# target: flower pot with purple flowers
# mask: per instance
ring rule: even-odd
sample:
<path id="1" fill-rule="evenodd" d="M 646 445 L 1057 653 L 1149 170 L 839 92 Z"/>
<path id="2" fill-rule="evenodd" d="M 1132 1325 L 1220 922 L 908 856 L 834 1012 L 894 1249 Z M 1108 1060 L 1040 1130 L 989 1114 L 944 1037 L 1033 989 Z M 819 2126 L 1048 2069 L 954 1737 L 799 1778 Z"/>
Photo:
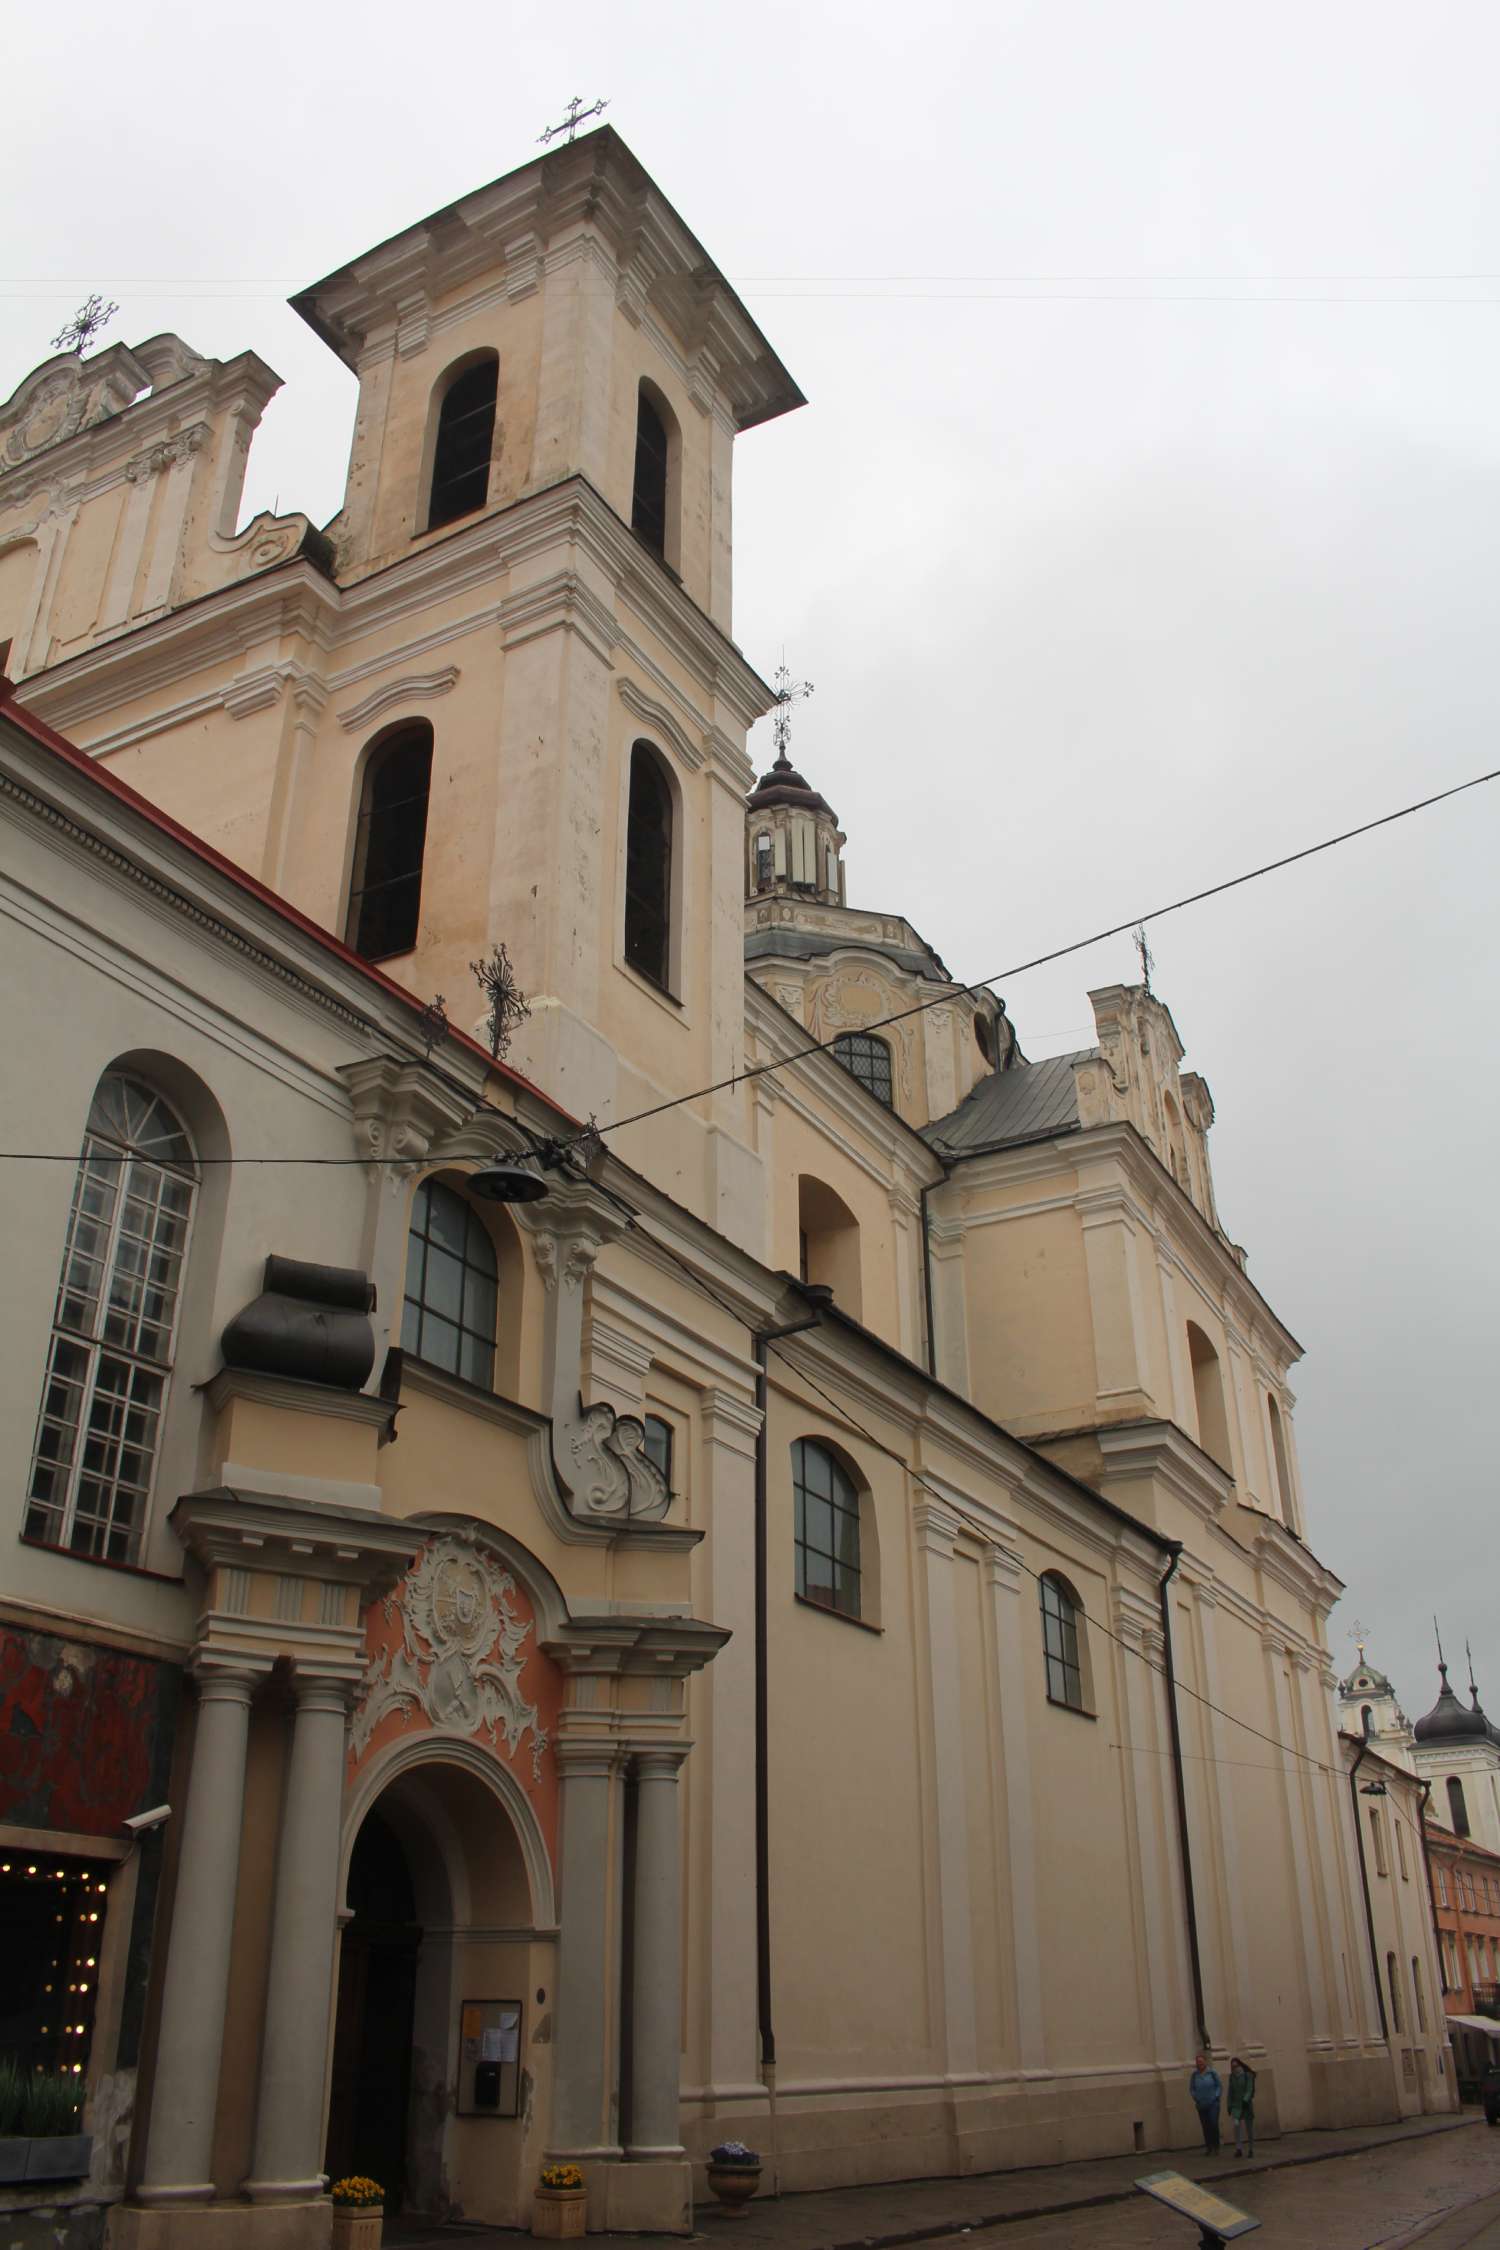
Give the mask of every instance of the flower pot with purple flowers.
<path id="1" fill-rule="evenodd" d="M 707 2176 L 709 2187 L 723 2208 L 726 2217 L 740 2217 L 758 2189 L 761 2167 L 760 2154 L 739 2141 L 728 2141 L 711 2149 L 708 2161 Z"/>

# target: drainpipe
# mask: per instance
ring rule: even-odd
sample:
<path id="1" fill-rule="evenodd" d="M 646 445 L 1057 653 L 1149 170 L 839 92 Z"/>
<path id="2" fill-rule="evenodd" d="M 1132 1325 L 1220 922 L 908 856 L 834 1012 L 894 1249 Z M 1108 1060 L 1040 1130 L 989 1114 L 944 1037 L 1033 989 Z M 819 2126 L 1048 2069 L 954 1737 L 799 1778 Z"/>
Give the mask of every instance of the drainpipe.
<path id="1" fill-rule="evenodd" d="M 1368 1741 L 1362 1743 L 1350 1770 L 1349 1779 L 1352 1811 L 1357 1843 L 1371 1965 L 1374 1977 L 1382 2040 L 1389 2044 L 1389 2031 L 1381 1975 L 1360 1812 L 1357 1776 L 1361 1764 L 1369 1752 Z"/>
<path id="2" fill-rule="evenodd" d="M 920 1228 L 925 1317 L 926 1371 L 931 1376 L 936 1377 L 936 1344 L 934 1320 L 934 1298 L 931 1261 L 929 1198 L 934 1188 L 943 1182 L 930 1182 L 921 1188 L 919 1196 Z"/>
<path id="3" fill-rule="evenodd" d="M 1197 2032 L 1203 2053 L 1211 2052 L 1206 2017 L 1180 1729 L 1177 1700 L 1169 1585 L 1182 1556 L 1182 1542 L 1172 1542 L 1170 1561 L 1158 1584 L 1164 1648 L 1164 1663 L 1181 1862 L 1183 1871 L 1185 1914 Z"/>
<path id="4" fill-rule="evenodd" d="M 754 1506 L 754 1743 L 757 1988 L 761 2075 L 773 2084 L 776 2059 L 772 2003 L 769 1842 L 768 1574 L 768 1478 L 767 1457 L 768 1349 L 771 1344 L 818 1326 L 824 1306 L 832 1300 L 832 1289 L 804 1283 L 802 1292 L 815 1308 L 802 1319 L 752 1334 L 756 1376 L 755 1400 L 761 1417 L 756 1439 Z"/>
<path id="5" fill-rule="evenodd" d="M 1446 1996 L 1449 1989 L 1446 1976 L 1446 1967 L 1438 1920 L 1434 1878 L 1429 1848 L 1427 1825 L 1427 1812 L 1433 1785 L 1432 1779 L 1421 1783 L 1422 1794 L 1419 1809 L 1420 1835 L 1427 1886 L 1430 1919 L 1439 1973 L 1439 1996 Z"/>

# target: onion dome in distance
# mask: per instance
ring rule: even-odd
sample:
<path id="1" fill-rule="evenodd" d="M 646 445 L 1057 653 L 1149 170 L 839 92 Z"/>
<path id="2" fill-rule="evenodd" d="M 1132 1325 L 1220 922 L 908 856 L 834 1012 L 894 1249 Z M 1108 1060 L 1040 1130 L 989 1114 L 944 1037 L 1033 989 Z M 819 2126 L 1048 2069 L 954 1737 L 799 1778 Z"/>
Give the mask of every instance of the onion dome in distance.
<path id="1" fill-rule="evenodd" d="M 1466 1709 L 1450 1686 L 1446 1663 L 1440 1661 L 1441 1691 L 1437 1702 L 1429 1712 L 1415 1722 L 1413 1733 L 1417 1743 L 1493 1742 L 1497 1735 L 1478 1703 L 1476 1693 L 1472 1707 Z"/>

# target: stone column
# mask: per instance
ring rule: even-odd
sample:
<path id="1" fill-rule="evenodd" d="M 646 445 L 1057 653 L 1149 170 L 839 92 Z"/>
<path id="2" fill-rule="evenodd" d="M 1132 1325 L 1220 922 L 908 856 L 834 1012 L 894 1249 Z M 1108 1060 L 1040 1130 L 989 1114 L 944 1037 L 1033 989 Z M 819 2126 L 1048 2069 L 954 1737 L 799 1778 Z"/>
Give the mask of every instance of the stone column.
<path id="1" fill-rule="evenodd" d="M 940 1947 L 937 1965 L 941 1980 L 946 2071 L 951 2075 L 970 2075 L 976 2067 L 977 2045 L 969 1868 L 969 1814 L 963 1738 L 963 1699 L 954 1585 L 954 1548 L 959 1529 L 959 1516 L 923 1498 L 912 1509 L 921 1592 L 925 1599 L 925 1655 L 931 1698 L 930 1749 L 935 1818 L 932 1859 L 940 1922 Z"/>
<path id="2" fill-rule="evenodd" d="M 1015 1524 L 1006 1524 L 998 1542 L 987 1549 L 987 1571 L 994 1627 L 1005 1805 L 1005 1827 L 1015 2019 L 1016 2058 L 1023 2072 L 1042 2072 L 1047 2066 L 1034 1841 L 1036 1821 L 1030 1772 L 1026 1665 L 1035 1627 L 1028 1613 L 1036 1599 L 1034 1584 L 1028 1580 L 1024 1599 L 1019 1533 Z"/>
<path id="3" fill-rule="evenodd" d="M 339 1681 L 299 1681 L 279 1845 L 252 2177 L 243 2186 L 255 2202 L 306 2201 L 322 2194 L 323 2097 L 338 1906 L 338 1873 L 347 1689 Z"/>
<path id="4" fill-rule="evenodd" d="M 213 2196 L 211 2162 L 236 1898 L 250 1701 L 255 1681 L 251 1673 L 227 1671 L 199 1675 L 199 1706 L 171 1926 L 144 2171 L 138 2196 L 147 2203 L 204 2201 Z"/>
<path id="5" fill-rule="evenodd" d="M 634 2160 L 679 2159 L 684 2155 L 680 2134 L 681 1981 L 682 1973 L 681 1863 L 678 1770 L 687 1753 L 683 1745 L 641 1751 L 635 1759 L 637 1786 L 633 1897 L 633 1965 L 631 2035 L 631 2110 L 627 2155 Z"/>
<path id="6" fill-rule="evenodd" d="M 552 2144 L 555 2154 L 575 2159 L 619 2157 L 610 2114 L 614 2094 L 613 2041 L 618 2031 L 618 2009 L 614 2002 L 619 1958 L 610 1941 L 612 1873 L 617 1853 L 618 1753 L 612 1743 L 562 1739 L 557 1746 L 561 1788 L 560 1938 L 558 1960 Z"/>

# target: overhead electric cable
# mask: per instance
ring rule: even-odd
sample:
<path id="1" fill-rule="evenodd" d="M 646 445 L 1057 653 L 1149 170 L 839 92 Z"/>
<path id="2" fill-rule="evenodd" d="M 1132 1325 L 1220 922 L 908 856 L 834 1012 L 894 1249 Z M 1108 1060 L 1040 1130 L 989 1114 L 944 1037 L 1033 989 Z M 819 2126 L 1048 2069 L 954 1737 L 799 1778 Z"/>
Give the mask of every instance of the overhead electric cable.
<path id="1" fill-rule="evenodd" d="M 960 987 L 947 986 L 937 995 L 860 1026 L 863 1033 L 879 1030 L 983 990 L 1199 903 L 1317 855 L 1499 778 L 1500 768 L 1478 776 L 1146 912 L 1133 913 L 1116 924 Z M 594 1122 L 591 1129 L 601 1136 L 651 1119 L 677 1107 L 768 1074 L 835 1045 L 832 1037 L 806 1044 L 767 1062 L 753 1065 L 702 1088 L 608 1122 Z"/>
<path id="2" fill-rule="evenodd" d="M 961 986 L 946 984 L 938 994 L 860 1026 L 863 1032 L 878 1031 L 1062 959 L 1323 853 L 1500 778 L 1500 769 L 1494 769 L 1145 912 L 1137 910 L 1113 925 Z M 810 1041 L 766 1062 L 751 1064 L 716 1081 L 619 1118 L 602 1122 L 592 1119 L 586 1128 L 544 1144 L 552 1155 L 560 1155 L 588 1141 L 652 1119 L 687 1104 L 771 1074 L 808 1057 L 831 1050 L 840 1034 L 827 1039 Z M 301 1164 L 321 1166 L 401 1164 L 409 1158 L 267 1156 L 197 1157 L 197 1164 L 256 1165 Z M 0 1150 L 0 1161 L 78 1161 L 77 1152 Z M 127 1152 L 117 1161 L 131 1161 Z"/>

